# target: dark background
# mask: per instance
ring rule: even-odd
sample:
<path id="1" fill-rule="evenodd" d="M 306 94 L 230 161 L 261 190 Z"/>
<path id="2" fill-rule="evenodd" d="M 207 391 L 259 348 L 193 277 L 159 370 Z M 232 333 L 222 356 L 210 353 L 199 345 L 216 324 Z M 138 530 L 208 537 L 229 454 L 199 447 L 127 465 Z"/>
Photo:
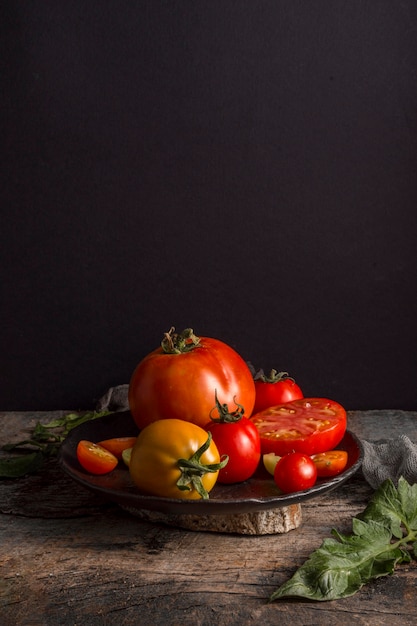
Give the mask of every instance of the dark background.
<path id="1" fill-rule="evenodd" d="M 417 204 L 417 4 L 414 0 L 342 1 L 252 0 L 88 1 L 0 2 L 2 135 L 0 409 L 92 408 L 109 386 L 128 382 L 136 363 L 160 342 L 164 330 L 192 326 L 197 334 L 216 337 L 232 345 L 255 366 L 290 371 L 307 395 L 328 396 L 353 409 L 384 408 L 417 409 Z"/>

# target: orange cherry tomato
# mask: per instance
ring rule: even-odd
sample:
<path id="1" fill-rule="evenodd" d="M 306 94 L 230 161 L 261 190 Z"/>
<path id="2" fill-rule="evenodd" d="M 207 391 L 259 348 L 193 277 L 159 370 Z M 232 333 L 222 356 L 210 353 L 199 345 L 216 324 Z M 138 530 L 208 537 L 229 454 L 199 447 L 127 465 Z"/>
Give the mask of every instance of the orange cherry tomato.
<path id="1" fill-rule="evenodd" d="M 133 437 L 121 437 L 113 438 L 101 441 L 96 444 L 101 446 L 110 452 L 120 460 L 122 459 L 123 451 L 129 448 L 132 448 L 136 441 L 136 437 L 132 436 Z"/>
<path id="2" fill-rule="evenodd" d="M 343 450 L 332 450 L 326 452 L 318 453 L 312 456 L 312 459 L 316 466 L 317 470 L 317 475 L 320 477 L 330 477 L 335 476 L 341 473 L 347 465 L 348 457 L 348 453 Z"/>
<path id="3" fill-rule="evenodd" d="M 118 460 L 116 456 L 98 444 L 85 440 L 81 440 L 77 446 L 77 458 L 81 466 L 87 471 L 92 474 L 99 475 L 106 474 L 112 471 L 118 464 Z"/>

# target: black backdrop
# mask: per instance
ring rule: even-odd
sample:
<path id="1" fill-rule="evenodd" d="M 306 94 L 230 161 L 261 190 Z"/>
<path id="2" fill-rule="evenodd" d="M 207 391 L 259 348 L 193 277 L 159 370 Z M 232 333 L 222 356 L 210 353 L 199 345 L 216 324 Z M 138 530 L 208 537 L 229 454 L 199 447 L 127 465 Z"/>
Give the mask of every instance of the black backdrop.
<path id="1" fill-rule="evenodd" d="M 413 0 L 345 0 L 314 1 L 280 0 L 16 1 L 0 2 L 1 55 L 2 197 L 1 244 L 0 409 L 92 408 L 109 386 L 127 382 L 136 363 L 160 342 L 164 330 L 192 326 L 197 334 L 217 337 L 232 345 L 255 366 L 290 371 L 306 394 L 333 397 L 349 409 L 386 408 L 417 409 L 417 249 L 417 3 Z"/>

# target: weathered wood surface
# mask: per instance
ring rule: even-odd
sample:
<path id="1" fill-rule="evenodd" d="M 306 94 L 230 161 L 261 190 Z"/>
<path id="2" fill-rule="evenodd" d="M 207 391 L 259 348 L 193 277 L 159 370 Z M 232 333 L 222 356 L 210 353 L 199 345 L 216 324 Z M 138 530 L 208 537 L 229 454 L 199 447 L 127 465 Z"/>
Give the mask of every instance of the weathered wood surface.
<path id="1" fill-rule="evenodd" d="M 38 475 L 18 480 L 0 480 L 0 623 L 5 626 L 34 625 L 86 626 L 104 624 L 155 626 L 190 625 L 194 626 L 264 624 L 328 625 L 353 623 L 363 625 L 405 625 L 417 623 L 417 605 L 416 600 L 417 566 L 415 562 L 400 566 L 393 575 L 370 583 L 353 597 L 328 603 L 297 601 L 268 602 L 269 595 L 291 575 L 336 527 L 342 532 L 350 532 L 352 516 L 364 509 L 372 491 L 359 473 L 334 492 L 302 505 L 303 521 L 301 527 L 282 535 L 250 536 L 228 535 L 189 531 L 142 521 L 110 503 L 102 501 L 73 482 L 51 461 Z M 375 441 L 404 433 L 417 442 L 417 413 L 397 411 L 369 411 L 349 413 L 349 426 L 359 437 Z M 55 413 L 0 413 L 0 445 L 22 438 L 23 431 L 39 420 L 49 421 Z"/>

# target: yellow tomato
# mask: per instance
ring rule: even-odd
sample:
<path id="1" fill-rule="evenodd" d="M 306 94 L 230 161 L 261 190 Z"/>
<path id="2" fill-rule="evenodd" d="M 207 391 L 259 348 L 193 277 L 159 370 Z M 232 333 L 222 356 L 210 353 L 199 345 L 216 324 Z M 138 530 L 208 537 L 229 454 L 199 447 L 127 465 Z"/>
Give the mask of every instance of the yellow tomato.
<path id="1" fill-rule="evenodd" d="M 177 419 L 162 419 L 148 425 L 139 434 L 131 452 L 129 466 L 129 471 L 133 481 L 141 491 L 155 496 L 186 499 L 206 499 L 217 480 L 219 471 L 227 462 L 227 458 L 221 460 L 218 450 L 209 433 L 202 428 L 192 423 Z"/>

